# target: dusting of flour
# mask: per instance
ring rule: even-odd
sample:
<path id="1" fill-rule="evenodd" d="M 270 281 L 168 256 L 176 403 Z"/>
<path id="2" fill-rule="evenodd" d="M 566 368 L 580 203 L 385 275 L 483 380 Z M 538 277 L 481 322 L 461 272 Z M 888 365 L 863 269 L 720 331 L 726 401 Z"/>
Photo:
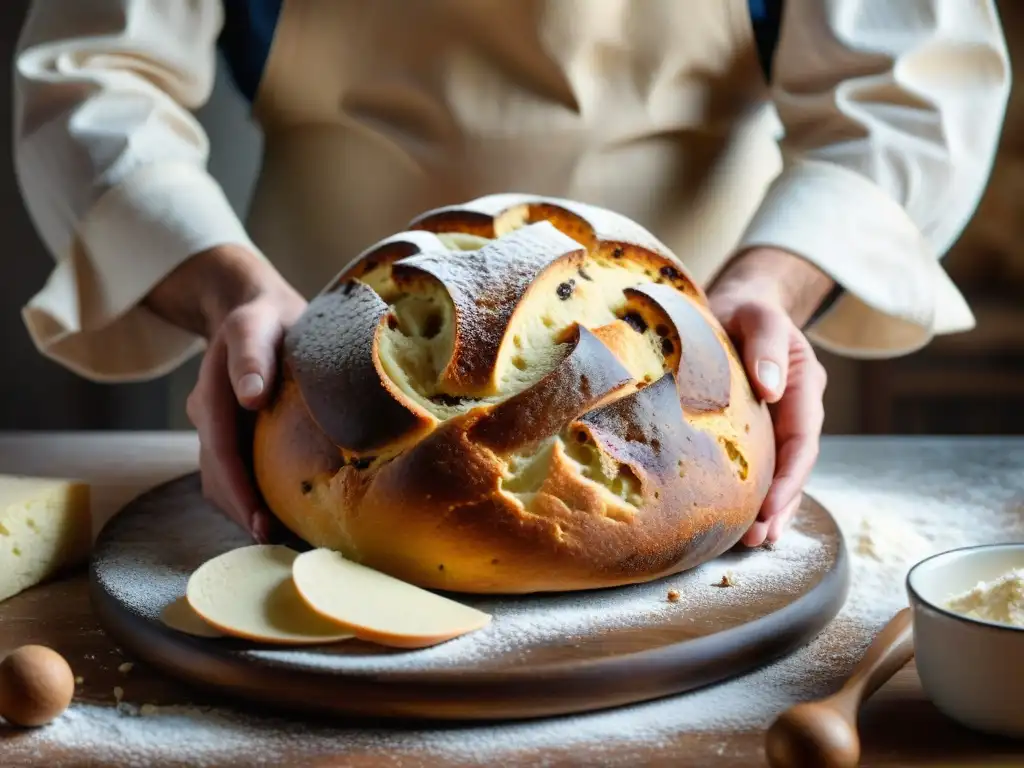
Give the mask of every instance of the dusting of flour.
<path id="1" fill-rule="evenodd" d="M 116 708 L 78 703 L 52 725 L 0 743 L 4 765 L 16 766 L 38 757 L 47 745 L 82 749 L 118 765 L 275 765 L 285 761 L 313 764 L 363 764 L 361 760 L 398 765 L 510 765 L 527 750 L 530 765 L 545 764 L 536 754 L 570 756 L 580 764 L 620 765 L 611 756 L 634 744 L 668 747 L 679 733 L 708 734 L 708 756 L 729 748 L 729 738 L 710 735 L 761 730 L 789 704 L 826 694 L 839 686 L 877 630 L 907 602 L 903 580 L 912 563 L 936 552 L 972 544 L 1019 540 L 1024 532 L 1024 441 L 961 441 L 833 439 L 826 442 L 809 491 L 833 513 L 845 535 L 851 556 L 851 591 L 843 611 L 817 639 L 784 660 L 737 679 L 669 699 L 598 713 L 513 724 L 456 726 L 439 729 L 331 725 L 200 707 L 159 707 L 131 701 L 130 690 Z M 793 531 L 774 550 L 727 556 L 692 572 L 653 585 L 546 600 L 494 601 L 495 621 L 485 632 L 417 654 L 415 663 L 438 667 L 483 664 L 496 655 L 509 659 L 548 637 L 571 637 L 595 626 L 621 627 L 647 622 L 660 611 L 699 611 L 731 600 L 739 605 L 756 593 L 773 594 L 799 583 L 798 564 L 812 562 L 821 544 Z M 147 606 L 176 597 L 187 572 L 159 572 L 159 564 L 151 561 L 153 584 L 121 583 L 122 598 Z M 282 661 L 335 667 L 354 662 L 336 654 L 313 658 L 304 653 Z M 401 668 L 410 658 L 400 653 L 373 660 L 381 668 Z M 735 587 L 714 587 L 727 572 Z M 664 598 L 670 588 L 680 592 L 678 603 Z M 702 764 L 700 753 L 687 754 L 691 764 Z M 195 567 L 210 555 L 197 550 Z"/>

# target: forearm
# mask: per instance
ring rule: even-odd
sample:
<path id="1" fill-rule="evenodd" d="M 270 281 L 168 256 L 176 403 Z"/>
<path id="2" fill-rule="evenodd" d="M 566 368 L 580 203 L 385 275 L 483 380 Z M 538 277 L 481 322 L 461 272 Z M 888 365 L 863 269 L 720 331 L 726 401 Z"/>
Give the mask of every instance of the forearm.
<path id="1" fill-rule="evenodd" d="M 269 264 L 249 249 L 234 245 L 224 245 L 209 249 L 193 256 L 175 269 L 149 292 L 142 303 L 155 314 L 171 324 L 208 339 L 212 336 L 223 320 L 233 309 L 255 298 L 260 292 Z"/>
<path id="2" fill-rule="evenodd" d="M 732 259 L 719 274 L 709 288 L 709 294 L 754 296 L 780 305 L 798 327 L 804 327 L 834 291 L 835 281 L 812 263 L 795 255 L 776 248 L 757 247 L 745 250 Z"/>

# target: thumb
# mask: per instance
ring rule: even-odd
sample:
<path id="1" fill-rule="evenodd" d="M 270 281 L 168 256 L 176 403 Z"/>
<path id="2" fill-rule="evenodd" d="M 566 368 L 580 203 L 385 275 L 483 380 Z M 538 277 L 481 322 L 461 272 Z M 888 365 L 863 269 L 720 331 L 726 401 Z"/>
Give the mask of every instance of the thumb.
<path id="1" fill-rule="evenodd" d="M 271 308 L 253 303 L 233 312 L 225 321 L 223 331 L 227 355 L 228 373 L 233 391 L 240 405 L 250 409 L 257 409 L 265 403 L 273 387 L 273 380 L 277 366 L 277 352 L 283 331 L 278 314 Z"/>
<path id="2" fill-rule="evenodd" d="M 761 305 L 748 305 L 737 310 L 736 323 L 744 363 L 756 392 L 769 403 L 775 403 L 781 398 L 786 388 L 788 373 L 789 347 L 791 324 L 787 316 L 781 310 Z"/>

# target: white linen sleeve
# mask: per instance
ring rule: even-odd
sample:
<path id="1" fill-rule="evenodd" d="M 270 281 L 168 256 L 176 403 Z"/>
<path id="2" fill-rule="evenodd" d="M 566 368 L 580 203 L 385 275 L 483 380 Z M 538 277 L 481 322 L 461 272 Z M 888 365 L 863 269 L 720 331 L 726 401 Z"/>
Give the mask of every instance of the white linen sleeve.
<path id="1" fill-rule="evenodd" d="M 971 218 L 987 183 L 1000 135 L 1012 79 L 1004 37 L 993 0 L 787 0 L 773 69 L 772 98 L 785 132 L 780 142 L 784 165 L 740 242 L 740 247 L 773 246 L 798 254 L 831 275 L 844 290 L 837 302 L 807 332 L 823 348 L 852 357 L 891 357 L 917 350 L 938 334 L 968 330 L 975 324 L 969 306 L 939 262 Z"/>
<path id="2" fill-rule="evenodd" d="M 97 381 L 146 380 L 170 371 L 202 347 L 202 340 L 158 318 L 139 303 L 150 289 L 191 255 L 221 243 L 252 244 L 219 185 L 207 174 L 208 138 L 191 112 L 209 98 L 216 69 L 216 42 L 224 17 L 220 0 L 37 0 L 31 4 L 15 54 L 14 157 L 19 185 L 34 226 L 57 263 L 46 284 L 28 301 L 21 314 L 38 350 L 81 376 Z"/>

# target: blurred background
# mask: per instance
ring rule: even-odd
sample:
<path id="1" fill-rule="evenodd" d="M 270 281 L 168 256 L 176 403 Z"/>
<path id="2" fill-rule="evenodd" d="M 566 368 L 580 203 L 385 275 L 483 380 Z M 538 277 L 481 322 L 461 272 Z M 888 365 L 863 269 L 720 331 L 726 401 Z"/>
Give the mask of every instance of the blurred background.
<path id="1" fill-rule="evenodd" d="M 1019 0 L 1000 0 L 999 7 L 1010 48 L 1015 81 L 1000 149 L 987 192 L 971 224 L 945 259 L 946 267 L 967 297 L 977 317 L 977 328 L 969 333 L 938 339 L 922 351 L 897 360 L 864 362 L 836 358 L 820 352 L 830 376 L 826 400 L 825 433 L 966 434 L 1024 434 L 1024 94 L 1024 4 Z M 4 375 L 0 377 L 0 430 L 187 429 L 183 402 L 195 378 L 198 359 L 161 380 L 135 385 L 93 385 L 74 376 L 35 352 L 19 315 L 22 304 L 42 286 L 54 263 L 35 233 L 21 201 L 8 149 L 0 155 L 0 207 L 2 211 L 3 277 L 0 281 L 0 335 L 4 340 Z M 211 101 L 198 113 L 214 148 L 209 168 L 244 218 L 261 151 L 260 133 L 248 122 L 248 108 L 223 70 Z M 0 82 L 0 146 L 11 146 L 11 59 L 28 0 L 4 0 L 0 5 L 0 59 L 7 75 Z"/>

